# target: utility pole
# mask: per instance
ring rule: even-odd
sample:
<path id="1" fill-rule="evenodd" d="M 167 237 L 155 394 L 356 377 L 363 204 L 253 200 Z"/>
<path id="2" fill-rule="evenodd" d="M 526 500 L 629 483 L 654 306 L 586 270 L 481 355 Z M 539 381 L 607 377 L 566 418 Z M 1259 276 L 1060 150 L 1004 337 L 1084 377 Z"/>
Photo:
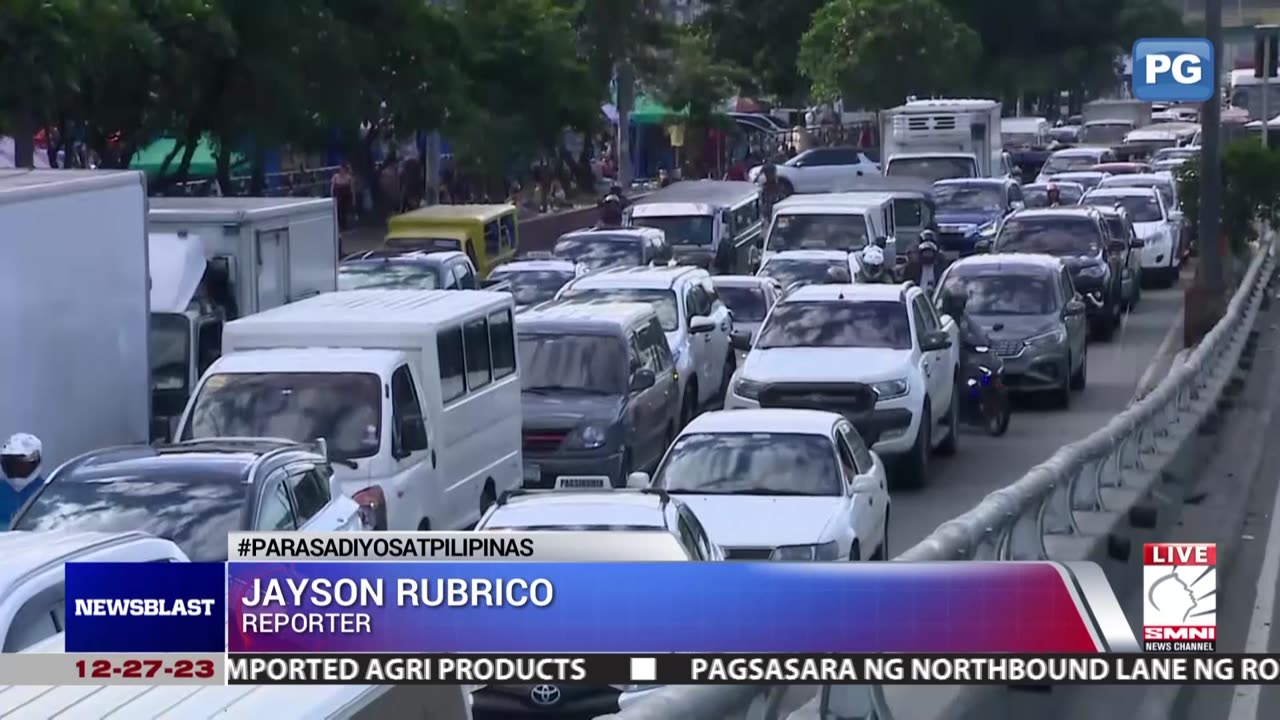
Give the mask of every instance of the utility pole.
<path id="1" fill-rule="evenodd" d="M 1221 107 L 1221 74 L 1216 67 L 1213 73 L 1213 94 L 1202 106 L 1200 119 L 1203 130 L 1200 158 L 1199 249 L 1199 263 L 1195 287 L 1189 290 L 1184 305 L 1184 337 L 1188 346 L 1200 340 L 1222 315 L 1226 284 L 1227 249 L 1220 232 L 1221 190 L 1221 146 L 1222 142 Z M 1215 61 L 1222 62 L 1222 0 L 1206 0 L 1205 11 L 1206 37 L 1213 46 Z"/>

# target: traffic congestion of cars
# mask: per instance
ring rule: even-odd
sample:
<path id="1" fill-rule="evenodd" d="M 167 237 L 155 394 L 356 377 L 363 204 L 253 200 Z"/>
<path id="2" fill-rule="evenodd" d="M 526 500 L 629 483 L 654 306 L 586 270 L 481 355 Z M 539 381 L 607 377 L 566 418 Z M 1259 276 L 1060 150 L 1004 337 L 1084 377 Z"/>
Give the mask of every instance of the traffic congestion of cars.
<path id="1" fill-rule="evenodd" d="M 1190 248 L 1171 168 L 1196 156 L 1192 146 L 1159 149 L 1148 162 L 1120 161 L 1111 147 L 1082 145 L 1049 151 L 1032 184 L 1021 183 L 1008 147 L 975 130 L 1002 111 L 994 100 L 910 101 L 889 113 L 883 164 L 899 163 L 894 186 L 865 151 L 839 147 L 807 151 L 769 175 L 753 169 L 753 182 L 679 181 L 592 227 L 565 233 L 548 252 L 519 253 L 517 216 L 498 205 L 412 213 L 391 223 L 386 248 L 336 259 L 332 289 L 231 317 L 189 379 L 164 444 L 101 450 L 65 463 L 14 517 L 10 529 L 96 533 L 147 533 L 173 542 L 152 551 L 197 561 L 223 559 L 226 533 L 236 530 L 627 530 L 660 533 L 672 541 L 653 560 L 883 561 L 889 559 L 893 493 L 947 482 L 933 471 L 933 457 L 963 452 L 965 418 L 991 413 L 993 436 L 1009 426 L 1009 405 L 984 391 L 1048 395 L 1062 409 L 1087 385 L 1089 344 L 1110 341 L 1147 286 L 1174 285 Z M 544 712 L 527 687 L 476 689 L 477 718 Z M 630 688 L 576 689 L 572 701 L 583 713 L 608 712 Z M 54 623 L 7 631 L 4 650 L 21 649 L 58 632 Z M 1041 121 L 1017 124 L 1019 142 L 1060 143 L 1066 137 Z M 931 150 L 943 115 L 966 150 Z"/>

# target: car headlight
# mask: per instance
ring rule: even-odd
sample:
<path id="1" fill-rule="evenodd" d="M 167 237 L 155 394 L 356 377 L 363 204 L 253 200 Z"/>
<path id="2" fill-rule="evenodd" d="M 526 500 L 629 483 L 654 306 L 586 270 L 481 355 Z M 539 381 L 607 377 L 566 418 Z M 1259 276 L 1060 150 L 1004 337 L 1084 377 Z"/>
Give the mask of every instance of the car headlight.
<path id="1" fill-rule="evenodd" d="M 752 400 L 758 400 L 760 393 L 764 387 L 764 383 L 759 382 L 740 377 L 734 384 L 733 389 L 734 394 L 745 399 Z"/>
<path id="2" fill-rule="evenodd" d="M 589 424 L 580 426 L 570 433 L 565 442 L 568 447 L 579 449 L 592 449 L 601 447 L 606 444 L 608 437 L 607 427 Z"/>
<path id="3" fill-rule="evenodd" d="M 877 394 L 878 398 L 882 400 L 895 398 L 904 396 L 909 393 L 909 385 L 905 379 L 896 379 L 892 380 L 874 383 L 872 387 Z"/>
<path id="4" fill-rule="evenodd" d="M 839 544 L 835 541 L 830 542 L 814 545 L 805 545 L 783 546 L 774 549 L 770 556 L 770 560 L 777 561 L 827 561 L 839 559 Z"/>
<path id="5" fill-rule="evenodd" d="M 1105 276 L 1107 272 L 1107 266 L 1098 264 L 1100 265 L 1089 265 L 1081 268 L 1079 272 L 1081 276 L 1092 278 L 1101 278 Z"/>
<path id="6" fill-rule="evenodd" d="M 1065 329 L 1060 327 L 1049 332 L 1040 334 L 1029 338 L 1024 341 L 1024 344 L 1028 346 L 1038 346 L 1040 347 L 1056 345 L 1065 342 L 1067 336 Z"/>

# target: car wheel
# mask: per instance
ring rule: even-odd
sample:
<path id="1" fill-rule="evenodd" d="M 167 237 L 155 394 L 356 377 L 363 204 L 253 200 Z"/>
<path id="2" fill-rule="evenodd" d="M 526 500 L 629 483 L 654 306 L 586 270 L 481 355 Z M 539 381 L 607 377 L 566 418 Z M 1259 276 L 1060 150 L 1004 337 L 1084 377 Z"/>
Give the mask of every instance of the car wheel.
<path id="1" fill-rule="evenodd" d="M 734 353 L 731 351 L 724 362 L 721 385 L 719 392 L 720 403 L 722 409 L 727 401 L 732 377 L 736 369 L 736 362 Z"/>
<path id="2" fill-rule="evenodd" d="M 958 438 L 960 431 L 960 421 L 959 414 L 960 398 L 963 391 L 959 381 L 959 376 L 957 372 L 953 384 L 953 393 L 947 414 L 947 426 L 948 432 L 947 436 L 938 447 L 939 454 L 946 456 L 955 455 L 958 450 Z"/>
<path id="3" fill-rule="evenodd" d="M 680 417 L 681 427 L 686 427 L 696 415 L 697 405 L 697 388 L 695 383 L 691 382 L 689 387 L 686 391 L 682 404 Z"/>
<path id="4" fill-rule="evenodd" d="M 1073 370 L 1071 374 L 1070 389 L 1074 391 L 1080 391 L 1084 390 L 1087 384 L 1087 369 L 1088 361 L 1086 352 L 1084 357 L 1081 362 L 1078 370 Z"/>
<path id="5" fill-rule="evenodd" d="M 1106 313 L 1103 317 L 1097 319 L 1090 323 L 1092 332 L 1095 339 L 1102 341 L 1109 341 L 1113 336 L 1116 328 L 1111 317 L 1112 310 L 1109 308 L 1104 308 Z"/>
<path id="6" fill-rule="evenodd" d="M 931 408 L 927 401 L 922 409 L 921 419 L 915 441 L 907 457 L 902 460 L 902 469 L 903 483 L 906 487 L 919 488 L 926 486 L 931 452 L 931 431 L 932 427 Z"/>
<path id="7" fill-rule="evenodd" d="M 889 555 L 888 551 L 889 545 L 889 531 L 890 527 L 889 523 L 890 517 L 889 512 L 886 508 L 883 526 L 883 530 L 881 542 L 872 559 L 878 561 L 885 561 L 889 560 Z"/>
<path id="8" fill-rule="evenodd" d="M 1068 356 L 1067 362 L 1065 368 L 1059 387 L 1052 391 L 1053 401 L 1054 405 L 1062 409 L 1069 408 L 1071 401 L 1071 392 L 1072 376 L 1075 372 L 1072 359 Z"/>
<path id="9" fill-rule="evenodd" d="M 860 546 L 858 541 L 854 540 L 851 546 L 849 557 L 849 561 L 856 562 L 861 561 L 860 552 Z"/>
<path id="10" fill-rule="evenodd" d="M 1162 288 L 1167 289 L 1174 287 L 1179 279 L 1180 268 L 1175 265 L 1163 270 L 1160 285 Z"/>

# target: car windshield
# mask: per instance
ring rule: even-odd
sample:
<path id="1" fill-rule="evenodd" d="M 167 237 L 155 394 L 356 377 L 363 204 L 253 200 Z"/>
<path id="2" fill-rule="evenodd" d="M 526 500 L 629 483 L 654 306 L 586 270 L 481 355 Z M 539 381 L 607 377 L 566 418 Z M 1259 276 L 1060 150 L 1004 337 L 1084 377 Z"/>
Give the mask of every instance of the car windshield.
<path id="1" fill-rule="evenodd" d="M 428 290 L 441 288 L 439 277 L 436 267 L 414 262 L 363 262 L 340 264 L 338 272 L 338 290 L 375 289 L 409 289 Z"/>
<path id="2" fill-rule="evenodd" d="M 532 305 L 550 300 L 561 287 L 575 276 L 572 271 L 548 270 L 530 270 L 508 271 L 497 269 L 490 273 L 489 279 L 509 282 L 516 305 Z"/>
<path id="3" fill-rule="evenodd" d="M 188 373 L 190 349 L 190 334 L 188 318 L 183 314 L 153 313 L 150 320 L 151 325 L 149 339 L 152 390 L 186 390 L 188 383 Z"/>
<path id="4" fill-rule="evenodd" d="M 1149 175 L 1128 175 L 1109 178 L 1099 185 L 1103 187 L 1129 187 L 1152 188 L 1158 191 L 1167 206 L 1172 207 L 1175 203 L 1174 191 L 1171 183 L 1154 179 Z"/>
<path id="5" fill-rule="evenodd" d="M 569 290 L 561 298 L 579 301 L 630 303 L 634 302 L 650 304 L 655 312 L 664 331 L 669 332 L 676 331 L 679 327 L 676 293 L 670 290 L 633 288 L 585 288 Z"/>
<path id="6" fill-rule="evenodd" d="M 830 438 L 824 436 L 787 433 L 698 433 L 678 437 L 655 475 L 653 486 L 672 494 L 837 496 L 843 493 L 833 444 Z"/>
<path id="7" fill-rule="evenodd" d="M 1040 144 L 1040 137 L 1038 133 L 1032 132 L 1002 132 L 1002 142 L 1005 146 L 1014 147 L 1028 147 L 1035 146 Z"/>
<path id="8" fill-rule="evenodd" d="M 911 330 L 905 304 L 894 301 L 792 301 L 777 306 L 762 330 L 756 348 L 763 349 L 807 347 L 852 348 L 875 348 L 909 350 L 912 346 Z"/>
<path id="9" fill-rule="evenodd" d="M 664 231 L 668 243 L 674 246 L 710 246 L 713 238 L 713 218 L 709 216 L 673 216 L 669 217 L 646 216 L 632 218 L 632 224 L 638 227 L 656 228 Z"/>
<path id="10" fill-rule="evenodd" d="M 1045 175 L 1087 169 L 1097 164 L 1098 160 L 1096 156 L 1075 154 L 1055 154 L 1048 159 L 1042 171 Z"/>
<path id="11" fill-rule="evenodd" d="M 583 392 L 597 394 L 619 395 L 626 391 L 628 360 L 621 338 L 603 335 L 575 335 L 540 333 L 528 334 L 521 332 L 518 337 L 520 376 L 524 392 Z"/>
<path id="12" fill-rule="evenodd" d="M 765 246 L 767 250 L 778 252 L 803 249 L 853 251 L 865 248 L 869 242 L 866 221 L 861 213 L 833 214 L 790 214 L 782 213 L 775 217 Z"/>
<path id="13" fill-rule="evenodd" d="M 1047 186 L 1029 186 L 1023 188 L 1023 201 L 1027 208 L 1048 207 L 1048 201 Z M 1072 205 L 1077 204 L 1083 195 L 1082 189 L 1076 187 L 1059 185 L 1059 205 Z"/>
<path id="14" fill-rule="evenodd" d="M 1121 196 L 1091 193 L 1085 196 L 1081 204 L 1088 205 L 1112 207 L 1119 205 L 1127 211 L 1132 222 L 1137 223 L 1158 222 L 1163 219 L 1159 203 L 1154 196 L 1141 196 L 1131 195 Z"/>
<path id="15" fill-rule="evenodd" d="M 173 541 L 194 562 L 222 562 L 227 558 L 227 535 L 240 529 L 247 487 L 239 477 L 229 478 L 222 474 L 216 477 L 184 467 L 182 471 L 160 478 L 124 470 L 112 473 L 88 472 L 81 478 L 79 469 L 46 485 L 13 524 L 12 529 L 24 531 L 121 532 L 140 531 Z"/>
<path id="16" fill-rule="evenodd" d="M 375 456 L 379 451 L 382 420 L 382 383 L 376 374 L 357 372 L 258 372 L 216 374 L 206 380 L 197 395 L 182 440 L 228 437 L 272 437 L 304 442 L 325 438 L 332 457 L 348 460 Z"/>
<path id="17" fill-rule="evenodd" d="M 938 213 L 955 212 L 983 212 L 987 213 L 998 212 L 1004 208 L 1007 197 L 1004 188 L 999 186 L 959 183 L 939 183 L 932 187 Z"/>
<path id="18" fill-rule="evenodd" d="M 717 286 L 716 291 L 720 298 L 730 310 L 735 321 L 748 322 L 758 322 L 762 321 L 768 309 L 766 296 L 763 290 L 758 287 L 728 286 Z"/>
<path id="19" fill-rule="evenodd" d="M 553 249 L 553 254 L 557 257 L 581 263 L 593 270 L 614 266 L 640 266 L 644 260 L 640 240 L 634 237 L 613 235 L 602 233 L 585 233 L 580 235 L 561 237 Z"/>
<path id="20" fill-rule="evenodd" d="M 788 288 L 796 284 L 817 284 L 848 283 L 853 282 L 847 260 L 832 260 L 820 259 L 775 257 L 767 262 L 760 271 L 764 275 L 775 279 L 784 287 Z"/>
<path id="21" fill-rule="evenodd" d="M 959 157 L 923 157 L 921 158 L 899 158 L 890 160 L 885 174 L 889 177 L 905 177 L 918 178 L 932 182 L 947 179 L 977 177 L 974 159 Z"/>
<path id="22" fill-rule="evenodd" d="M 1100 122 L 1086 125 L 1080 132 L 1079 142 L 1089 144 L 1101 144 L 1108 145 L 1122 143 L 1126 135 L 1133 130 L 1133 125 L 1129 123 L 1114 123 Z"/>
<path id="23" fill-rule="evenodd" d="M 953 292 L 963 292 L 968 298 L 965 310 L 966 314 L 981 315 L 1046 315 L 1054 312 L 1053 278 L 1047 275 L 1036 275 L 1004 272 L 999 274 L 984 272 L 980 274 L 966 273 L 952 273 L 944 282 L 940 290 L 943 295 Z"/>
<path id="24" fill-rule="evenodd" d="M 1040 253 L 1058 256 L 1095 256 L 1101 245 L 1096 222 L 1089 217 L 1059 217 L 1051 216 L 1036 218 L 1012 218 L 1002 226 L 994 244 L 998 253 Z"/>

